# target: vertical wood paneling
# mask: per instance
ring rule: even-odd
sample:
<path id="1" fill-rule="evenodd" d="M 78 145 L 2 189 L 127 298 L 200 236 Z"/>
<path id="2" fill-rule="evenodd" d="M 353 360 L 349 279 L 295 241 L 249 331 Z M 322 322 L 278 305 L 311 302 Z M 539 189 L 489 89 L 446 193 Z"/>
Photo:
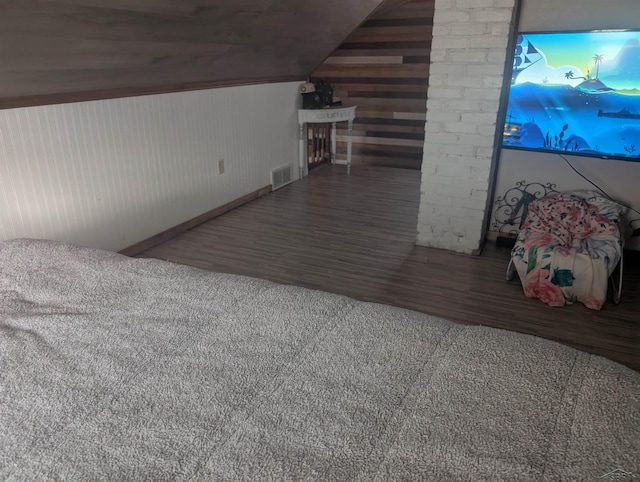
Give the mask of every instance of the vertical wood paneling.
<path id="1" fill-rule="evenodd" d="M 297 137 L 296 106 L 298 82 L 279 84 L 259 85 L 5 110 L 0 113 L 0 239 L 23 237 L 49 238 L 113 250 L 121 249 L 267 185 L 271 169 L 286 163 L 297 163 Z M 225 174 L 218 175 L 217 160 L 225 159 Z"/>
<path id="2" fill-rule="evenodd" d="M 312 79 L 325 79 L 333 85 L 336 96 L 340 97 L 345 105 L 358 105 L 357 116 L 354 127 L 353 163 L 419 169 L 422 163 L 430 48 L 434 7 L 434 0 L 413 0 L 403 5 L 383 12 L 371 18 L 349 36 L 337 50 L 311 75 Z M 338 125 L 338 156 L 346 157 L 345 126 Z"/>

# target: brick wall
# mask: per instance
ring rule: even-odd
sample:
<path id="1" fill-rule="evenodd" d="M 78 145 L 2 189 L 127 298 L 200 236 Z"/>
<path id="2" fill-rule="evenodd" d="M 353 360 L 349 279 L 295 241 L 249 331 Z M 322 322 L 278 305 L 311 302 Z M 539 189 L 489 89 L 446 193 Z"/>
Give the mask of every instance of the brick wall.
<path id="1" fill-rule="evenodd" d="M 417 244 L 471 254 L 479 249 L 482 238 L 494 148 L 494 138 L 510 27 L 515 0 L 436 0 L 435 8 L 426 119 L 420 207 L 417 230 Z"/>

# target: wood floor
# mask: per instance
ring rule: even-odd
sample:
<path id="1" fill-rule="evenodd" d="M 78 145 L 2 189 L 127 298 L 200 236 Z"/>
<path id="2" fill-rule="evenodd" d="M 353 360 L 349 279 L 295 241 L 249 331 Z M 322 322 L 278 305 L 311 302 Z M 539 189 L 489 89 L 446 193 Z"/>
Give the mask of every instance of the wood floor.
<path id="1" fill-rule="evenodd" d="M 640 268 L 637 261 L 626 263 L 622 303 L 617 306 L 607 301 L 602 311 L 592 311 L 580 304 L 559 308 L 551 308 L 539 301 L 525 298 L 518 281 L 506 282 L 504 277 L 510 251 L 488 243 L 481 256 L 471 257 L 414 245 L 419 193 L 420 172 L 400 169 L 358 166 L 347 177 L 344 166 L 326 166 L 316 170 L 308 177 L 221 216 L 143 253 L 140 257 L 152 257 L 216 271 L 240 274 L 342 294 L 361 300 L 385 303 L 420 311 L 461 323 L 485 325 L 544 337 L 607 357 L 640 371 Z"/>

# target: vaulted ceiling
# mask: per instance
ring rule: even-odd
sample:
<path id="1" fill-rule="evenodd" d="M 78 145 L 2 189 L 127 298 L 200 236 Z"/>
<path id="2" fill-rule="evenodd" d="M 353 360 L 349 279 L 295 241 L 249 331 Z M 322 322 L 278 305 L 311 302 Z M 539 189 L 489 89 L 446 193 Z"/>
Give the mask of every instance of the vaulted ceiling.
<path id="1" fill-rule="evenodd" d="M 361 23 L 373 13 L 403 3 L 407 0 L 88 0 L 1 0 L 0 5 L 0 108 L 147 93 L 171 91 L 227 85 L 304 79 Z"/>

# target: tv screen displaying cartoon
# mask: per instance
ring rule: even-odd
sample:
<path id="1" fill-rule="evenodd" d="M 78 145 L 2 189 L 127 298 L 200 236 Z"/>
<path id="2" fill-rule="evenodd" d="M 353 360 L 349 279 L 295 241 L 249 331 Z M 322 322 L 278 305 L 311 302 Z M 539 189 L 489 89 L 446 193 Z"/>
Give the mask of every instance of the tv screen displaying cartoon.
<path id="1" fill-rule="evenodd" d="M 560 153 L 640 162 L 640 31 L 592 31 L 588 32 L 554 32 L 518 33 L 516 41 L 512 74 L 505 120 L 502 147 L 507 148 Z"/>

